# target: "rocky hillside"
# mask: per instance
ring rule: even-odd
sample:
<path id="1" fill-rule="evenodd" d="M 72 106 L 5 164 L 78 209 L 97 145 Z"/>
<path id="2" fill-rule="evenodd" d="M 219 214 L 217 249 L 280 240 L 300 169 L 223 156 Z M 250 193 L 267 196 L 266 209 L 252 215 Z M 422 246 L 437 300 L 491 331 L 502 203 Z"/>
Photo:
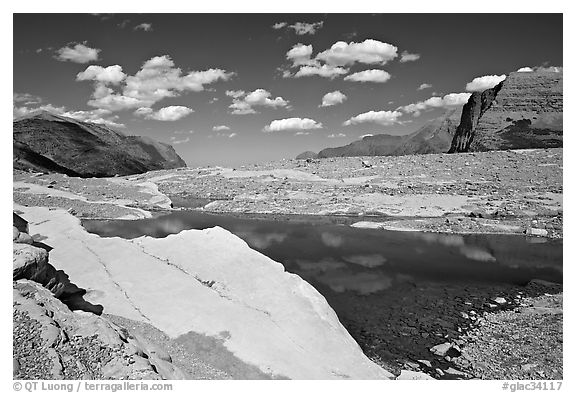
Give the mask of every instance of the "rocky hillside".
<path id="1" fill-rule="evenodd" d="M 404 137 L 385 134 L 377 134 L 379 135 L 367 136 L 358 141 L 353 142 L 345 146 L 324 149 L 319 152 L 317 158 L 341 157 L 362 156 L 381 156 L 392 155 L 397 146 L 402 142 L 403 138 Z"/>
<path id="2" fill-rule="evenodd" d="M 461 120 L 451 145 L 450 152 L 486 151 L 491 150 L 537 148 L 562 147 L 563 93 L 563 72 L 535 71 L 533 72 L 513 72 L 503 81 L 492 89 L 473 93 L 463 110 Z"/>
<path id="3" fill-rule="evenodd" d="M 185 163 L 174 150 L 172 146 L 159 142 L 147 137 L 129 136 L 101 125 L 83 122 L 42 111 L 13 121 L 13 165 L 15 169 L 64 173 L 70 176 L 101 177 L 141 173 L 151 170 L 185 167 Z"/>
<path id="4" fill-rule="evenodd" d="M 460 109 L 453 109 L 448 111 L 441 116 L 428 122 L 422 127 L 413 133 L 403 136 L 396 136 L 385 134 L 380 134 L 372 136 L 367 136 L 358 141 L 353 142 L 345 146 L 324 149 L 314 156 L 307 152 L 300 154 L 296 159 L 315 158 L 340 157 L 365 156 L 395 156 L 415 154 L 426 154 L 447 152 L 450 147 L 460 116 Z"/>

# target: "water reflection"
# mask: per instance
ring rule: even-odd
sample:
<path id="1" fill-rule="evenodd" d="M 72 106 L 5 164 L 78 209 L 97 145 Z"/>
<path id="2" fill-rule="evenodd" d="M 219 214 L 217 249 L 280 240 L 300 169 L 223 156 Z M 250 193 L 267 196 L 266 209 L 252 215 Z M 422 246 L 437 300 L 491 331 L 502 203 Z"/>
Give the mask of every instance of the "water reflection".
<path id="1" fill-rule="evenodd" d="M 369 268 L 371 268 L 384 265 L 388 259 L 379 254 L 370 254 L 368 255 L 360 255 L 344 256 L 343 259 L 347 262 Z"/>
<path id="2" fill-rule="evenodd" d="M 284 233 L 266 233 L 264 234 L 253 231 L 235 231 L 235 234 L 240 237 L 244 240 L 251 246 L 258 249 L 263 250 L 267 249 L 274 244 L 278 244 L 283 242 L 287 238 L 288 234 Z"/>
<path id="3" fill-rule="evenodd" d="M 162 237 L 188 229 L 202 229 L 215 226 L 223 227 L 245 240 L 251 247 L 284 264 L 287 270 L 336 292 L 348 291 L 364 294 L 373 294 L 390 288 L 402 281 L 465 282 L 500 282 L 521 284 L 535 278 L 558 282 L 562 282 L 562 241 L 542 239 L 536 242 L 531 238 L 508 235 L 463 235 L 388 231 L 376 229 L 361 229 L 335 224 L 315 224 L 299 221 L 260 220 L 208 214 L 195 211 L 183 211 L 152 219 L 133 221 L 84 221 L 85 228 L 102 236 L 116 236 L 132 238 L 144 235 Z"/>

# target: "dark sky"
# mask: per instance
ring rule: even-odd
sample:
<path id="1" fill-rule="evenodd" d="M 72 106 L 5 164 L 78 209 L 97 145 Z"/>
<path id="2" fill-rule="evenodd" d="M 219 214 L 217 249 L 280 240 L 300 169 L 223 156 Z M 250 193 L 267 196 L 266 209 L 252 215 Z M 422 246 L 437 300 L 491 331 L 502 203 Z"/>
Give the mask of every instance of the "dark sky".
<path id="1" fill-rule="evenodd" d="M 461 106 L 468 83 L 479 77 L 506 74 L 524 67 L 562 66 L 562 14 L 157 14 L 105 15 L 74 14 L 14 14 L 14 70 L 15 116 L 40 107 L 79 118 L 112 124 L 128 134 L 146 135 L 172 144 L 190 166 L 210 164 L 233 165 L 292 157 L 303 151 L 346 144 L 368 133 L 406 134 L 415 130 L 447 108 Z M 287 53 L 299 43 L 308 51 L 299 64 L 287 58 Z M 323 96 L 336 90 L 346 97 L 321 108 Z M 313 75 L 294 76 L 303 67 L 314 73 L 325 70 L 333 77 Z M 407 105 L 424 102 L 433 96 L 440 97 L 414 108 Z M 340 40 L 339 49 L 328 50 Z M 418 90 L 423 83 L 432 86 Z"/>

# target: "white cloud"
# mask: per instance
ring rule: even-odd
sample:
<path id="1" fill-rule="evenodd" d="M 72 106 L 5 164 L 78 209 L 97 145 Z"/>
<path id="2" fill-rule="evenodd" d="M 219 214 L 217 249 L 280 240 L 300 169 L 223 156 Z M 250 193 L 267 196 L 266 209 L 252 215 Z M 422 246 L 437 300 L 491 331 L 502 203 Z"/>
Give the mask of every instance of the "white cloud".
<path id="1" fill-rule="evenodd" d="M 142 23 L 134 27 L 134 30 L 142 30 L 147 32 L 152 31 L 152 25 L 149 23 Z"/>
<path id="2" fill-rule="evenodd" d="M 86 63 L 98 60 L 98 56 L 101 49 L 91 48 L 81 43 L 77 43 L 72 47 L 67 46 L 61 48 L 56 51 L 57 55 L 55 58 L 60 61 L 69 61 L 77 63 Z"/>
<path id="3" fill-rule="evenodd" d="M 155 112 L 151 108 L 147 107 L 143 107 L 138 109 L 134 112 L 136 115 L 145 117 L 147 119 L 152 119 L 160 121 L 176 121 L 185 117 L 194 112 L 192 109 L 184 106 L 167 106 L 169 107 L 164 107 Z"/>
<path id="4" fill-rule="evenodd" d="M 272 28 L 278 30 L 286 27 L 294 30 L 297 35 L 304 35 L 308 34 L 312 35 L 316 33 L 316 31 L 322 28 L 324 21 L 312 23 L 302 22 L 297 22 L 291 25 L 285 22 L 279 22 L 272 25 Z"/>
<path id="5" fill-rule="evenodd" d="M 342 124 L 345 126 L 369 122 L 376 123 L 382 125 L 389 125 L 394 124 L 399 122 L 398 119 L 402 114 L 401 112 L 397 111 L 370 111 L 368 112 L 362 113 L 349 119 Z"/>
<path id="6" fill-rule="evenodd" d="M 13 116 L 16 118 L 38 111 L 47 111 L 54 114 L 71 118 L 80 121 L 90 123 L 103 125 L 115 128 L 125 128 L 125 125 L 117 122 L 118 116 L 112 115 L 110 111 L 103 109 L 96 109 L 88 111 L 79 110 L 81 111 L 67 110 L 64 106 L 58 107 L 51 104 L 47 104 L 36 107 L 23 106 L 19 107 L 13 106 Z"/>
<path id="7" fill-rule="evenodd" d="M 468 100 L 471 94 L 472 93 L 451 93 L 441 97 L 431 97 L 424 101 L 419 102 L 399 107 L 397 110 L 401 110 L 407 113 L 412 113 L 416 116 L 419 116 L 421 112 L 429 109 L 438 108 L 446 108 L 460 106 L 465 104 Z"/>
<path id="8" fill-rule="evenodd" d="M 330 134 L 326 136 L 329 138 L 339 138 L 346 137 L 346 134 L 340 133 L 336 134 Z"/>
<path id="9" fill-rule="evenodd" d="M 415 61 L 419 59 L 421 55 L 417 54 L 413 54 L 406 51 L 404 51 L 401 53 L 401 57 L 399 61 L 402 63 L 406 62 Z"/>
<path id="10" fill-rule="evenodd" d="M 291 48 L 286 54 L 286 58 L 292 62 L 293 66 L 306 65 L 312 65 L 316 62 L 310 58 L 313 52 L 313 48 L 312 45 L 306 45 L 299 43 Z"/>
<path id="11" fill-rule="evenodd" d="M 265 132 L 274 132 L 290 130 L 303 130 L 318 129 L 322 128 L 322 123 L 317 122 L 314 120 L 307 118 L 287 118 L 273 121 L 262 130 Z"/>
<path id="12" fill-rule="evenodd" d="M 519 69 L 515 72 L 532 72 L 534 71 L 533 68 L 529 67 L 523 67 Z"/>
<path id="13" fill-rule="evenodd" d="M 233 138 L 237 136 L 237 133 L 232 133 L 228 135 L 228 138 Z"/>
<path id="14" fill-rule="evenodd" d="M 38 96 L 27 93 L 13 93 L 13 99 L 14 103 L 23 103 L 24 105 L 37 104 L 41 103 L 42 99 Z"/>
<path id="15" fill-rule="evenodd" d="M 359 72 L 347 76 L 343 79 L 347 81 L 362 82 L 366 82 L 383 83 L 389 80 L 391 76 L 388 72 L 382 70 L 372 69 L 371 70 L 367 70 Z"/>
<path id="16" fill-rule="evenodd" d="M 119 65 L 115 65 L 109 66 L 105 68 L 101 66 L 95 65 L 90 65 L 83 71 L 77 74 L 76 79 L 78 81 L 92 80 L 106 84 L 117 84 L 126 78 L 126 74 L 122 71 L 122 67 Z"/>
<path id="17" fill-rule="evenodd" d="M 340 75 L 348 74 L 348 69 L 340 67 L 335 67 L 325 64 L 321 66 L 303 66 L 292 76 L 296 78 L 307 76 L 311 76 L 315 75 L 332 79 Z"/>
<path id="18" fill-rule="evenodd" d="M 118 128 L 125 128 L 125 125 L 117 122 L 118 116 L 111 116 L 111 112 L 107 110 L 99 109 L 88 111 L 66 111 L 61 115 L 68 117 L 81 121 L 91 123 L 104 125 L 109 127 Z M 108 118 L 104 117 L 108 115 Z"/>
<path id="19" fill-rule="evenodd" d="M 423 90 L 429 88 L 433 87 L 432 86 L 432 85 L 427 83 L 423 83 L 416 89 L 419 90 Z"/>
<path id="20" fill-rule="evenodd" d="M 367 64 L 379 64 L 384 65 L 389 61 L 397 57 L 397 47 L 387 43 L 371 39 L 367 39 L 360 43 L 353 42 L 347 43 L 343 41 L 339 41 L 332 45 L 331 48 L 320 53 L 316 57 L 317 60 L 321 60 L 332 66 L 341 66 L 352 65 L 357 62 Z"/>
<path id="21" fill-rule="evenodd" d="M 466 87 L 466 91 L 472 92 L 483 91 L 492 88 L 497 85 L 506 78 L 506 74 L 500 75 L 488 75 L 480 77 L 474 78 L 471 82 L 467 83 Z"/>
<path id="22" fill-rule="evenodd" d="M 190 141 L 190 137 L 187 137 L 183 139 L 178 140 L 176 137 L 171 137 L 170 140 L 172 144 L 179 144 L 186 143 Z"/>
<path id="23" fill-rule="evenodd" d="M 296 136 L 302 136 L 309 135 L 312 133 L 305 131 L 299 131 L 294 134 Z"/>
<path id="24" fill-rule="evenodd" d="M 271 93 L 263 89 L 257 89 L 248 93 L 241 90 L 235 91 L 226 91 L 226 95 L 227 95 L 233 98 L 233 102 L 229 107 L 233 111 L 230 113 L 240 115 L 257 113 L 253 107 L 266 107 L 273 108 L 288 107 L 289 102 L 285 100 L 281 97 L 271 98 Z"/>
<path id="25" fill-rule="evenodd" d="M 168 97 L 176 97 L 185 92 L 192 91 L 196 92 L 205 90 L 205 85 L 214 83 L 221 80 L 226 82 L 235 74 L 221 69 L 210 69 L 203 71 L 191 71 L 185 74 L 177 67 L 168 55 L 154 57 L 146 61 L 135 75 L 125 77 L 118 83 L 119 87 L 117 91 L 106 85 L 106 81 L 110 82 L 118 80 L 121 76 L 121 67 L 117 65 L 104 68 L 89 68 L 79 75 L 77 80 L 95 80 L 95 89 L 88 105 L 98 108 L 115 111 L 145 107 L 150 107 L 157 102 Z M 105 75 L 104 70 L 113 70 Z"/>
<path id="26" fill-rule="evenodd" d="M 223 125 L 218 125 L 220 126 L 215 126 L 211 129 L 214 131 L 226 131 L 230 130 L 230 127 Z"/>
<path id="27" fill-rule="evenodd" d="M 328 93 L 324 95 L 322 99 L 322 103 L 319 107 L 325 107 L 332 106 L 343 103 L 347 98 L 347 96 L 339 91 L 334 91 Z"/>
<path id="28" fill-rule="evenodd" d="M 290 28 L 294 30 L 297 35 L 303 35 L 308 34 L 312 35 L 316 33 L 316 31 L 322 28 L 324 22 L 320 20 L 320 22 L 311 23 L 301 22 L 297 22 L 294 24 L 287 27 Z"/>

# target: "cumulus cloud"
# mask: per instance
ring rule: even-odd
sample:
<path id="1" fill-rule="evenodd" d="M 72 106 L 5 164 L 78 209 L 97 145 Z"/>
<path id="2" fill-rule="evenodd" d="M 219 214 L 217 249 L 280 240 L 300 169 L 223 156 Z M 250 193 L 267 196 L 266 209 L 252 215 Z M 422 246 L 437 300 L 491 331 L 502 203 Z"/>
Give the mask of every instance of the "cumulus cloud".
<path id="1" fill-rule="evenodd" d="M 176 137 L 172 136 L 170 139 L 171 143 L 173 144 L 177 144 L 188 143 L 190 141 L 190 137 L 187 137 L 183 139 L 177 139 Z"/>
<path id="2" fill-rule="evenodd" d="M 42 99 L 38 96 L 27 93 L 13 93 L 13 102 L 16 103 L 27 105 L 34 104 L 38 104 L 42 102 Z"/>
<path id="3" fill-rule="evenodd" d="M 343 79 L 347 81 L 362 82 L 366 82 L 383 83 L 389 80 L 391 76 L 388 72 L 382 70 L 372 69 L 368 70 L 358 72 L 347 76 Z"/>
<path id="4" fill-rule="evenodd" d="M 312 133 L 305 131 L 299 131 L 294 134 L 296 136 L 302 136 L 309 135 Z"/>
<path id="5" fill-rule="evenodd" d="M 533 68 L 529 67 L 523 67 L 519 69 L 518 68 L 517 72 L 532 72 L 534 71 Z"/>
<path id="6" fill-rule="evenodd" d="M 177 67 L 168 55 L 154 57 L 146 61 L 135 75 L 124 76 L 121 66 L 115 65 L 104 68 L 99 66 L 89 67 L 84 71 L 78 74 L 77 80 L 93 80 L 95 88 L 88 105 L 98 108 L 116 111 L 146 107 L 150 107 L 157 102 L 168 97 L 176 97 L 185 92 L 192 91 L 196 92 L 205 90 L 205 85 L 228 80 L 235 74 L 221 69 L 210 69 L 202 71 L 191 71 L 184 74 L 181 69 Z M 108 84 L 115 84 L 119 85 L 118 90 L 111 88 Z"/>
<path id="7" fill-rule="evenodd" d="M 407 62 L 415 61 L 419 59 L 421 55 L 417 54 L 413 54 L 406 51 L 404 51 L 401 53 L 401 57 L 399 61 L 402 63 Z"/>
<path id="8" fill-rule="evenodd" d="M 396 111 L 371 111 L 360 114 L 349 119 L 342 124 L 346 126 L 364 123 L 370 122 L 371 123 L 376 123 L 382 125 L 389 125 L 394 124 L 399 122 L 398 119 L 402 114 L 401 112 L 394 110 Z"/>
<path id="9" fill-rule="evenodd" d="M 356 63 L 371 64 L 379 64 L 383 65 L 397 57 L 397 47 L 393 45 L 372 39 L 367 39 L 361 43 L 352 42 L 348 43 L 343 41 L 339 41 L 333 44 L 330 49 L 320 52 L 315 58 L 321 60 L 332 66 L 343 66 L 352 65 Z"/>
<path id="10" fill-rule="evenodd" d="M 194 112 L 192 109 L 184 106 L 168 106 L 155 111 L 148 107 L 143 107 L 138 109 L 134 112 L 136 115 L 145 117 L 147 119 L 152 119 L 160 121 L 176 121 L 185 117 Z"/>
<path id="11" fill-rule="evenodd" d="M 214 131 L 227 131 L 231 128 L 225 125 L 217 125 L 219 126 L 215 126 L 211 129 Z"/>
<path id="12" fill-rule="evenodd" d="M 324 22 L 320 20 L 320 22 L 311 23 L 301 22 L 297 22 L 294 24 L 287 27 L 290 28 L 294 30 L 297 35 L 304 35 L 308 34 L 313 35 L 317 32 L 316 31 L 322 28 Z"/>
<path id="13" fill-rule="evenodd" d="M 229 138 L 233 138 L 237 136 L 237 133 L 232 133 L 228 135 Z"/>
<path id="14" fill-rule="evenodd" d="M 317 122 L 314 120 L 307 118 L 299 118 L 290 118 L 275 120 L 273 121 L 262 130 L 265 132 L 275 132 L 291 130 L 303 130 L 318 129 L 322 128 L 322 123 Z"/>
<path id="15" fill-rule="evenodd" d="M 60 61 L 69 61 L 77 63 L 86 63 L 98 60 L 98 56 L 101 49 L 91 48 L 85 45 L 85 43 L 76 43 L 73 47 L 69 46 L 62 47 L 56 51 L 57 55 L 56 54 L 55 58 Z"/>
<path id="16" fill-rule="evenodd" d="M 149 23 L 142 23 L 134 27 L 134 30 L 142 30 L 147 32 L 152 31 L 152 25 Z"/>
<path id="17" fill-rule="evenodd" d="M 424 101 L 419 102 L 411 104 L 397 108 L 397 110 L 401 110 L 407 113 L 412 113 L 416 116 L 419 116 L 421 113 L 423 111 L 435 108 L 447 108 L 459 106 L 464 105 L 468 100 L 471 94 L 472 93 L 451 93 L 441 97 L 431 97 Z"/>
<path id="18" fill-rule="evenodd" d="M 342 133 L 337 133 L 339 134 L 330 134 L 326 136 L 329 138 L 337 138 L 346 137 L 346 134 Z"/>
<path id="19" fill-rule="evenodd" d="M 285 22 L 279 22 L 272 25 L 272 28 L 277 30 L 285 28 L 292 29 L 298 35 L 307 35 L 305 34 L 314 35 L 323 25 L 323 21 L 313 23 L 301 22 L 297 22 L 291 25 Z"/>
<path id="20" fill-rule="evenodd" d="M 235 91 L 226 91 L 226 95 L 232 97 L 233 101 L 229 108 L 233 110 L 230 113 L 240 115 L 258 113 L 254 108 L 259 106 L 273 108 L 288 107 L 289 102 L 281 97 L 271 98 L 272 94 L 266 90 L 262 89 L 257 89 L 248 93 L 241 90 Z"/>
<path id="21" fill-rule="evenodd" d="M 432 85 L 427 83 L 423 83 L 416 89 L 419 90 L 423 90 L 429 88 L 433 87 L 432 86 Z"/>
<path id="22" fill-rule="evenodd" d="M 470 82 L 466 84 L 466 91 L 473 92 L 484 91 L 484 90 L 492 88 L 497 85 L 506 78 L 506 74 L 500 75 L 488 75 L 480 77 L 475 78 Z"/>
<path id="23" fill-rule="evenodd" d="M 343 103 L 347 98 L 347 96 L 341 92 L 339 91 L 334 91 L 326 94 L 322 97 L 322 103 L 319 107 L 325 107 L 332 106 Z"/>
<path id="24" fill-rule="evenodd" d="M 119 65 L 114 65 L 106 67 L 95 65 L 91 65 L 81 72 L 77 74 L 76 79 L 78 81 L 92 80 L 106 84 L 117 84 L 126 78 L 126 74 L 122 71 L 122 67 Z"/>
<path id="25" fill-rule="evenodd" d="M 362 42 L 349 42 L 339 41 L 333 44 L 330 48 L 319 53 L 313 58 L 313 49 L 312 45 L 306 45 L 299 43 L 293 46 L 286 54 L 286 58 L 291 61 L 291 68 L 300 68 L 294 73 L 287 70 L 282 70 L 284 79 L 292 77 L 297 78 L 307 76 L 319 76 L 333 79 L 339 76 L 347 74 L 349 70 L 346 66 L 351 66 L 357 63 L 370 64 L 378 64 L 383 65 L 398 56 L 396 47 L 390 44 L 371 39 L 367 39 Z M 364 74 L 359 73 L 353 78 L 369 78 L 370 73 Z M 371 75 L 374 80 L 376 75 Z M 380 74 L 381 79 L 384 74 Z"/>
<path id="26" fill-rule="evenodd" d="M 96 124 L 103 125 L 114 128 L 125 128 L 125 125 L 117 122 L 119 116 L 111 114 L 113 112 L 103 109 L 96 109 L 87 111 L 81 110 L 68 110 L 65 106 L 58 107 L 48 103 L 40 106 L 32 107 L 27 106 L 13 107 L 13 115 L 15 119 L 22 116 L 31 114 L 38 111 L 47 111 L 54 114 L 71 118 L 80 121 Z"/>
<path id="27" fill-rule="evenodd" d="M 325 64 L 321 66 L 316 65 L 312 66 L 303 66 L 292 76 L 296 78 L 307 76 L 311 76 L 315 75 L 323 77 L 332 79 L 340 75 L 348 74 L 348 69 L 340 67 L 336 67 Z"/>
<path id="28" fill-rule="evenodd" d="M 286 58 L 292 62 L 293 66 L 308 65 L 315 64 L 315 61 L 310 58 L 313 52 L 313 48 L 312 45 L 306 45 L 299 43 L 291 48 L 286 54 Z"/>

